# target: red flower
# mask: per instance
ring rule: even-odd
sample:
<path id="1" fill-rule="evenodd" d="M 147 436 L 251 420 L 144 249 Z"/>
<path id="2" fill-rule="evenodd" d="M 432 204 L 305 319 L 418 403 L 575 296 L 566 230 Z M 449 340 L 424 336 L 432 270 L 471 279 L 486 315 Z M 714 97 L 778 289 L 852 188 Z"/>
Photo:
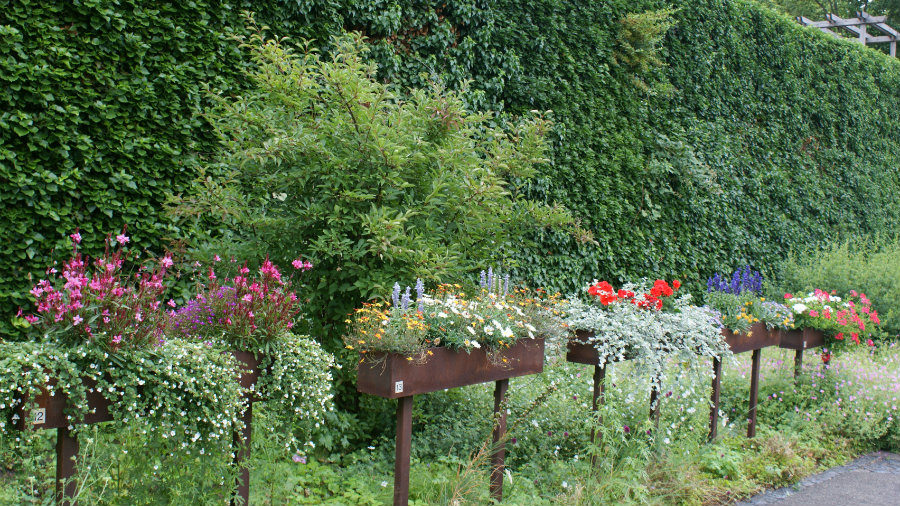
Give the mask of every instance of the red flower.
<path id="1" fill-rule="evenodd" d="M 672 285 L 673 286 L 675 290 L 678 290 L 680 288 L 681 284 L 682 283 L 678 280 L 673 280 Z"/>

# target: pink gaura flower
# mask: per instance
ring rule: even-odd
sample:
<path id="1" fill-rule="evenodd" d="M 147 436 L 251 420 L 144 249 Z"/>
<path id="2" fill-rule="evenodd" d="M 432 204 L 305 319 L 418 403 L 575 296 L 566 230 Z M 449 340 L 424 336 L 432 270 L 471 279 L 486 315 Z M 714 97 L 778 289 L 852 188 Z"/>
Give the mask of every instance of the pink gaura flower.
<path id="1" fill-rule="evenodd" d="M 112 343 L 115 344 L 119 344 L 122 340 L 122 336 L 120 335 L 115 335 L 112 339 Z"/>
<path id="2" fill-rule="evenodd" d="M 209 268 L 208 276 L 209 280 L 215 280 L 216 278 L 216 276 L 212 267 Z"/>
<path id="3" fill-rule="evenodd" d="M 176 304 L 174 300 L 172 299 L 168 299 L 170 300 L 166 303 L 171 307 L 176 307 Z"/>
<path id="4" fill-rule="evenodd" d="M 123 233 L 116 236 L 116 238 L 117 242 L 121 245 L 123 245 L 129 242 L 130 242 L 130 238 Z"/>
<path id="5" fill-rule="evenodd" d="M 252 302 L 253 298 L 252 294 L 248 293 L 249 294 L 245 294 L 242 298 L 243 301 L 248 302 Z"/>
<path id="6" fill-rule="evenodd" d="M 76 232 L 70 235 L 71 240 L 76 244 L 80 244 L 82 240 L 82 238 L 77 228 L 76 227 Z"/>
<path id="7" fill-rule="evenodd" d="M 217 254 L 215 255 L 214 256 L 214 261 L 217 262 L 221 261 L 221 257 Z"/>
<path id="8" fill-rule="evenodd" d="M 171 254 L 167 253 L 164 257 L 161 262 L 163 267 L 168 268 L 173 267 L 174 263 L 172 259 Z"/>
<path id="9" fill-rule="evenodd" d="M 75 315 L 73 318 L 73 325 L 76 326 L 82 323 L 83 322 L 83 318 L 78 315 Z"/>

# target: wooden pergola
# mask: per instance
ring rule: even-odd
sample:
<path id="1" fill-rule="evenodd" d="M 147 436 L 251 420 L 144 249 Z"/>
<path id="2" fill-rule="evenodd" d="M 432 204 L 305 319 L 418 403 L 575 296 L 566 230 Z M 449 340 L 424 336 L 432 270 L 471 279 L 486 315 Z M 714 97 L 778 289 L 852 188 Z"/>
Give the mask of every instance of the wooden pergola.
<path id="1" fill-rule="evenodd" d="M 838 30 L 846 31 L 864 45 L 882 43 L 889 43 L 889 54 L 893 57 L 897 57 L 897 43 L 900 39 L 900 33 L 885 23 L 887 16 L 873 16 L 865 12 L 859 11 L 856 18 L 842 18 L 833 14 L 828 14 L 825 21 L 814 21 L 801 16 L 796 19 L 803 25 L 818 28 L 824 32 L 839 38 L 844 38 Z M 873 27 L 877 34 L 870 33 L 868 27 Z"/>

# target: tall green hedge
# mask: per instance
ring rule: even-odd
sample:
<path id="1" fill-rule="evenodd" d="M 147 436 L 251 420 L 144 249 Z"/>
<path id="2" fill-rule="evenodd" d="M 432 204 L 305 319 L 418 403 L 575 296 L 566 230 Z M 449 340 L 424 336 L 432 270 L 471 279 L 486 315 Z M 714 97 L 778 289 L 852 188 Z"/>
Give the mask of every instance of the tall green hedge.
<path id="1" fill-rule="evenodd" d="M 533 197 L 565 203 L 594 231 L 600 245 L 583 245 L 561 235 L 539 236 L 539 249 L 508 249 L 517 272 L 538 284 L 569 289 L 592 277 L 615 280 L 650 275 L 697 280 L 748 262 L 764 271 L 792 247 L 821 244 L 843 234 L 898 231 L 900 176 L 900 63 L 876 51 L 831 38 L 745 0 L 615 0 L 600 2 L 581 0 L 439 0 L 248 0 L 236 5 L 212 1 L 174 3 L 119 0 L 30 2 L 0 0 L 0 244 L 5 261 L 0 269 L 0 325 L 6 325 L 18 305 L 27 306 L 27 272 L 39 271 L 64 235 L 80 224 L 87 238 L 129 222 L 134 241 L 155 251 L 181 232 L 160 214 L 165 193 L 179 191 L 192 176 L 192 161 L 215 148 L 208 126 L 193 113 L 204 104 L 201 82 L 225 90 L 242 85 L 236 47 L 223 33 L 242 27 L 238 7 L 252 9 L 280 35 L 324 41 L 344 27 L 369 35 L 382 79 L 399 87 L 420 86 L 435 76 L 454 87 L 468 78 L 482 95 L 470 105 L 518 114 L 531 109 L 554 110 L 553 159 L 530 189 Z M 653 51 L 633 41 L 622 20 L 632 20 L 640 36 L 642 13 L 673 7 L 673 25 L 659 44 L 658 57 L 666 66 L 639 63 Z"/>
<path id="2" fill-rule="evenodd" d="M 164 246 L 163 237 L 177 237 L 178 231 L 161 218 L 161 205 L 167 192 L 177 192 L 194 177 L 190 167 L 197 154 L 216 149 L 213 135 L 195 112 L 203 101 L 202 82 L 228 90 L 238 81 L 240 56 L 234 43 L 224 33 L 227 26 L 240 26 L 239 13 L 218 1 L 169 2 L 64 0 L 40 1 L 0 1 L 0 229 L 0 335 L 10 330 L 9 324 L 17 306 L 30 307 L 28 273 L 39 275 L 50 260 L 51 248 L 68 249 L 65 237 L 80 226 L 89 252 L 99 252 L 104 234 L 128 226 L 132 242 L 158 253 Z"/>
<path id="3" fill-rule="evenodd" d="M 694 280 L 747 263 L 766 271 L 792 247 L 823 244 L 841 234 L 896 232 L 900 226 L 897 196 L 900 185 L 900 62 L 850 42 L 841 42 L 745 1 L 696 0 L 675 2 L 674 26 L 662 42 L 660 56 L 667 66 L 647 74 L 650 91 L 635 85 L 635 70 L 617 61 L 616 53 L 622 45 L 620 21 L 629 13 L 667 7 L 662 2 L 569 2 L 563 1 L 517 2 L 510 0 L 498 5 L 507 21 L 499 46 L 515 48 L 524 71 L 504 87 L 505 110 L 554 109 L 558 123 L 554 163 L 546 170 L 547 186 L 536 190 L 565 203 L 588 220 L 601 243 L 599 248 L 577 247 L 564 237 L 544 237 L 545 251 L 522 252 L 522 271 L 542 284 L 568 288 L 593 276 L 624 279 L 647 274 Z"/>

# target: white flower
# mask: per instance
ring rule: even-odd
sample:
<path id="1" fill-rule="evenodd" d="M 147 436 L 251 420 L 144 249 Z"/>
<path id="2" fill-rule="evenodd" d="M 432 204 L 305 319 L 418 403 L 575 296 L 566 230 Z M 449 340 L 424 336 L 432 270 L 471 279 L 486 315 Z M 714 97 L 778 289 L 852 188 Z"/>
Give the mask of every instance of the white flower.
<path id="1" fill-rule="evenodd" d="M 501 328 L 501 335 L 506 338 L 512 338 L 514 334 L 513 334 L 512 330 L 508 327 L 504 328 Z"/>
<path id="2" fill-rule="evenodd" d="M 802 304 L 795 304 L 792 308 L 792 309 L 795 313 L 800 314 L 808 310 L 808 306 L 805 306 L 807 305 L 800 303 Z"/>
<path id="3" fill-rule="evenodd" d="M 481 346 L 478 342 L 473 340 L 471 343 L 471 344 L 474 348 L 479 349 L 481 348 Z"/>
<path id="4" fill-rule="evenodd" d="M 493 327 L 489 326 L 485 326 L 484 328 L 484 332 L 488 335 L 493 335 L 493 333 L 495 329 Z"/>
<path id="5" fill-rule="evenodd" d="M 382 481 L 381 483 L 381 487 L 387 487 L 388 483 L 387 481 Z"/>
<path id="6" fill-rule="evenodd" d="M 287 194 L 282 192 L 283 193 L 272 193 L 272 198 L 281 201 L 285 201 L 287 197 Z"/>
<path id="7" fill-rule="evenodd" d="M 476 332 L 473 327 L 469 326 L 466 327 L 466 328 L 472 335 L 476 335 Z"/>
<path id="8" fill-rule="evenodd" d="M 436 315 L 440 318 L 444 318 L 445 319 L 449 317 L 448 313 L 442 311 Z"/>
<path id="9" fill-rule="evenodd" d="M 563 481 L 562 484 L 561 484 L 563 488 L 568 488 L 568 485 L 567 481 Z"/>

